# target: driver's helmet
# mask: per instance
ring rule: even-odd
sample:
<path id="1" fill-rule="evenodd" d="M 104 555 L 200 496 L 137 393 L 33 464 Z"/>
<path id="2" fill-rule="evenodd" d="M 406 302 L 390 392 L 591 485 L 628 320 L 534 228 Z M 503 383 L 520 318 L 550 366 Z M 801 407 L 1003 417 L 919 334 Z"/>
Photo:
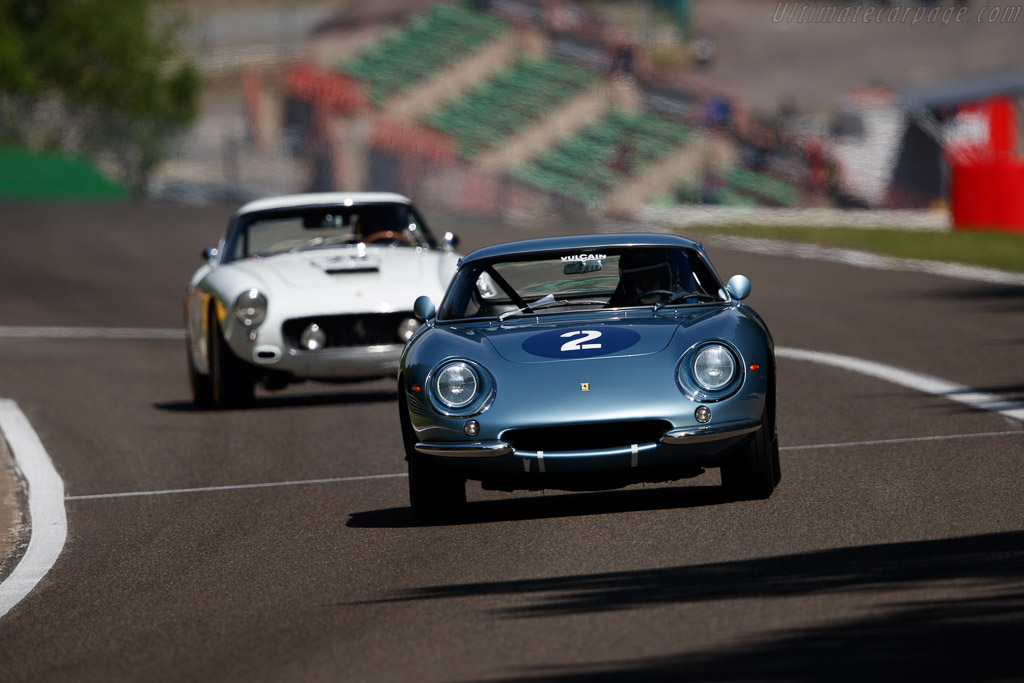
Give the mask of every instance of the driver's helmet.
<path id="1" fill-rule="evenodd" d="M 619 261 L 619 272 L 624 294 L 628 297 L 633 297 L 641 293 L 656 290 L 665 290 L 674 291 L 674 281 L 671 264 L 663 250 L 656 249 L 626 251 L 622 254 Z"/>
<path id="2" fill-rule="evenodd" d="M 359 214 L 352 214 L 349 223 L 351 232 L 353 237 L 360 238 L 365 237 L 361 220 Z"/>

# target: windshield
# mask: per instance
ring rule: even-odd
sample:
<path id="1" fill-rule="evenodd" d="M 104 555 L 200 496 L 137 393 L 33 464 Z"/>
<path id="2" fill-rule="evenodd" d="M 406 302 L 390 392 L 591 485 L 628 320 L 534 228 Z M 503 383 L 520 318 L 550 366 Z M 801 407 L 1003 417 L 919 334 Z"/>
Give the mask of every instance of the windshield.
<path id="1" fill-rule="evenodd" d="M 681 247 L 615 247 L 596 253 L 527 254 L 504 260 L 476 263 L 460 270 L 439 314 L 439 320 L 454 320 L 470 318 L 508 318 L 523 314 L 647 306 L 656 308 L 727 301 L 722 283 L 697 249 Z"/>
<path id="2" fill-rule="evenodd" d="M 411 206 L 400 203 L 380 203 L 348 206 L 295 207 L 250 213 L 237 217 L 230 228 L 224 256 L 225 262 L 253 256 L 358 243 L 389 245 L 400 247 L 432 247 L 436 246 L 427 226 Z"/>

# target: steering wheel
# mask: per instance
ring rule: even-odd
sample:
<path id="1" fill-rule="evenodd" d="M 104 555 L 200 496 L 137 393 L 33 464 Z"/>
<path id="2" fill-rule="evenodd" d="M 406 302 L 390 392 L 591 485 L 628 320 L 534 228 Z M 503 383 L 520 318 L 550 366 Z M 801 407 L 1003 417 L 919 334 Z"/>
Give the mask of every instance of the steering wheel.
<path id="1" fill-rule="evenodd" d="M 656 294 L 666 295 L 670 298 L 678 293 L 674 291 L 665 289 L 652 289 L 637 294 L 628 300 L 624 305 L 629 306 L 639 301 L 645 297 Z"/>
<path id="2" fill-rule="evenodd" d="M 390 230 L 381 231 L 375 232 L 364 238 L 360 241 L 367 244 L 379 241 L 390 240 L 388 241 L 399 242 L 411 247 L 415 246 L 408 238 L 400 233 Z"/>

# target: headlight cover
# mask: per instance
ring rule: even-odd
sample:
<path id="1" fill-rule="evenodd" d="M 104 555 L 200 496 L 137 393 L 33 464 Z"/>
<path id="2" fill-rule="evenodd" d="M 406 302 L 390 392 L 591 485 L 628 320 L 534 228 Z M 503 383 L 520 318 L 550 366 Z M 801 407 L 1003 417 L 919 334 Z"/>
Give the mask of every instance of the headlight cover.
<path id="1" fill-rule="evenodd" d="M 693 400 L 704 402 L 713 402 L 727 398 L 737 391 L 742 384 L 743 372 L 742 360 L 738 352 L 728 343 L 717 341 L 707 341 L 691 347 L 682 357 L 677 369 L 677 380 L 684 393 Z"/>
<path id="2" fill-rule="evenodd" d="M 736 362 L 732 355 L 724 346 L 717 344 L 711 344 L 701 349 L 695 356 L 693 362 L 693 375 L 696 382 L 702 387 L 710 391 L 718 391 L 725 387 L 732 381 L 736 371 Z"/>
<path id="3" fill-rule="evenodd" d="M 236 300 L 233 311 L 236 318 L 247 328 L 254 328 L 259 326 L 265 319 L 267 311 L 267 299 L 258 289 L 252 288 L 241 294 Z"/>
<path id="4" fill-rule="evenodd" d="M 430 373 L 429 384 L 430 394 L 437 409 L 443 414 L 449 416 L 465 416 L 477 414 L 485 409 L 493 393 L 494 382 L 490 375 L 480 366 L 470 361 L 457 359 L 443 361 Z"/>

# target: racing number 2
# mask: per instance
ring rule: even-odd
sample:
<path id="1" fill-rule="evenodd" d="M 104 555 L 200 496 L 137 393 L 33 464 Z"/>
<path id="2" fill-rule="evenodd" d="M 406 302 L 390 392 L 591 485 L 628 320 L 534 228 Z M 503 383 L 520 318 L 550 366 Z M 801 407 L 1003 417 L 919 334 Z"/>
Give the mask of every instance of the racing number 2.
<path id="1" fill-rule="evenodd" d="M 585 336 L 564 343 L 561 347 L 561 352 L 568 352 L 589 349 L 599 349 L 603 346 L 599 343 L 588 343 L 601 337 L 602 333 L 598 331 L 575 330 L 559 335 L 563 338 L 574 337 L 581 335 Z"/>

